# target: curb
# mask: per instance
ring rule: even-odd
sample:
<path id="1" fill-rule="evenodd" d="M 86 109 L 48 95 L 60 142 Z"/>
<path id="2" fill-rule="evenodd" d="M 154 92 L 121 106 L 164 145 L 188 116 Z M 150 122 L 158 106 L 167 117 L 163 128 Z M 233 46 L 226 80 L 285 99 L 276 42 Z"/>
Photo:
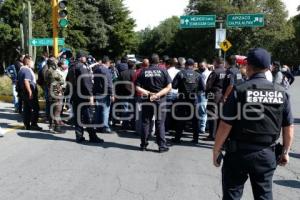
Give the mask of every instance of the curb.
<path id="1" fill-rule="evenodd" d="M 11 96 L 0 96 L 0 102 L 11 103 L 13 102 L 13 97 Z M 39 103 L 40 109 L 45 109 L 46 105 L 45 100 L 39 100 Z"/>

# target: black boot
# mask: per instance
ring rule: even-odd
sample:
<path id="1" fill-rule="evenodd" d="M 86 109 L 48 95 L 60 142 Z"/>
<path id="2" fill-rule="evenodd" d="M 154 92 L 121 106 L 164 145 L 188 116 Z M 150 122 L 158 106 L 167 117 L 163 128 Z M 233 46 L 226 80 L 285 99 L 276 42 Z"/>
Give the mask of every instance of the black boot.
<path id="1" fill-rule="evenodd" d="M 82 134 L 80 134 L 76 133 L 76 141 L 77 143 L 81 143 L 85 141 L 85 139 Z"/>
<path id="2" fill-rule="evenodd" d="M 89 136 L 89 142 L 94 143 L 99 143 L 99 144 L 104 142 L 104 140 L 99 138 L 96 134 L 97 133 L 90 133 Z"/>

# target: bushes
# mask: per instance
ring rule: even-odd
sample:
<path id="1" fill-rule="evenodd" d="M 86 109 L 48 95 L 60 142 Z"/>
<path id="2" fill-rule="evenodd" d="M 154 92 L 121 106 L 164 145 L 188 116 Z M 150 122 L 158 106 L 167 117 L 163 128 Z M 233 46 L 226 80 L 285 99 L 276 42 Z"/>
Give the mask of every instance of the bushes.
<path id="1" fill-rule="evenodd" d="M 7 76 L 0 76 L 0 96 L 12 96 L 12 83 L 11 79 Z M 39 99 L 42 100 L 44 99 L 44 91 L 38 86 L 39 95 Z"/>
<path id="2" fill-rule="evenodd" d="M 7 76 L 0 76 L 0 96 L 12 96 L 12 83 L 11 79 Z"/>

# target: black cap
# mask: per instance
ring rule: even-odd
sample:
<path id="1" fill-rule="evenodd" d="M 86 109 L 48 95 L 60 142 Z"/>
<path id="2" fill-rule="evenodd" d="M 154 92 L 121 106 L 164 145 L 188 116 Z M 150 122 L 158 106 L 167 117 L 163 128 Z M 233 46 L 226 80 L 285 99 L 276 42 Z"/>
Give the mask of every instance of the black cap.
<path id="1" fill-rule="evenodd" d="M 77 60 L 78 59 L 84 57 L 88 57 L 88 54 L 86 52 L 82 51 L 78 51 L 76 55 Z"/>
<path id="2" fill-rule="evenodd" d="M 195 63 L 193 59 L 189 58 L 186 62 L 186 63 L 187 66 L 191 66 L 195 64 L 193 63 Z"/>
<path id="3" fill-rule="evenodd" d="M 262 48 L 254 48 L 249 51 L 247 57 L 247 63 L 255 67 L 262 68 L 262 69 L 269 68 L 271 64 L 271 57 L 270 53 L 266 50 Z"/>

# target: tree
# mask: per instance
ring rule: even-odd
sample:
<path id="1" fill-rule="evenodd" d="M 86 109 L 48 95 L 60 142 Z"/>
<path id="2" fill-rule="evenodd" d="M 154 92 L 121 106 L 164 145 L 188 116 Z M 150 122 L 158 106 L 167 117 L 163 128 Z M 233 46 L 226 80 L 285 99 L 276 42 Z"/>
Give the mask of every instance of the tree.
<path id="1" fill-rule="evenodd" d="M 292 24 L 287 22 L 287 12 L 282 1 L 280 0 L 208 0 L 204 1 L 200 0 L 191 0 L 185 11 L 185 15 L 216 15 L 226 20 L 226 16 L 229 14 L 238 13 L 261 13 L 265 14 L 265 27 L 259 28 L 227 28 L 227 39 L 234 45 L 228 52 L 228 54 L 246 54 L 250 48 L 261 46 L 272 52 L 278 59 L 283 59 L 283 54 L 276 54 L 280 46 L 286 41 L 291 40 L 294 36 L 294 30 Z M 145 49 L 149 49 L 154 52 L 167 52 L 168 46 L 173 46 L 172 47 L 172 51 L 174 55 L 179 56 L 192 57 L 196 59 L 207 58 L 211 60 L 218 55 L 218 51 L 215 48 L 215 28 L 195 29 L 187 29 L 179 30 L 178 25 L 174 26 L 177 34 L 173 37 L 171 45 L 167 42 L 170 39 L 163 37 L 155 37 L 157 28 L 163 25 L 163 23 L 151 31 L 147 30 L 148 34 L 141 45 Z M 159 46 L 156 44 L 165 44 L 169 44 Z"/>
<path id="2" fill-rule="evenodd" d="M 158 53 L 162 55 L 175 55 L 177 50 L 173 49 L 175 38 L 176 40 L 176 34 L 178 33 L 179 29 L 179 18 L 175 16 L 170 18 L 169 18 L 164 21 L 157 27 L 152 30 L 148 28 L 145 29 L 139 32 L 140 42 L 141 42 L 139 48 L 139 53 L 143 55 L 149 55 L 153 53 L 154 52 Z"/>
<path id="3" fill-rule="evenodd" d="M 75 1 L 69 1 L 68 9 L 69 13 L 68 18 L 71 24 L 66 28 L 60 30 L 60 37 L 64 37 L 66 41 L 66 46 L 75 50 L 80 49 L 85 50 L 98 57 L 102 56 L 106 54 L 112 57 L 120 56 L 126 53 L 135 52 L 137 48 L 137 37 L 133 29 L 135 25 L 135 21 L 129 17 L 129 10 L 123 6 L 123 0 L 77 0 Z M 23 0 L 6 0 L 0 4 L 0 24 L 2 32 L 9 35 L 0 34 L 0 50 L 5 49 L 5 55 L 1 54 L 0 57 L 1 61 L 5 58 L 9 63 L 17 55 L 15 50 L 20 44 L 20 24 L 22 21 L 22 6 Z M 31 1 L 32 6 L 33 26 L 33 37 L 52 37 L 52 26 L 50 1 L 40 0 Z M 39 54 L 44 48 L 38 48 Z"/>

